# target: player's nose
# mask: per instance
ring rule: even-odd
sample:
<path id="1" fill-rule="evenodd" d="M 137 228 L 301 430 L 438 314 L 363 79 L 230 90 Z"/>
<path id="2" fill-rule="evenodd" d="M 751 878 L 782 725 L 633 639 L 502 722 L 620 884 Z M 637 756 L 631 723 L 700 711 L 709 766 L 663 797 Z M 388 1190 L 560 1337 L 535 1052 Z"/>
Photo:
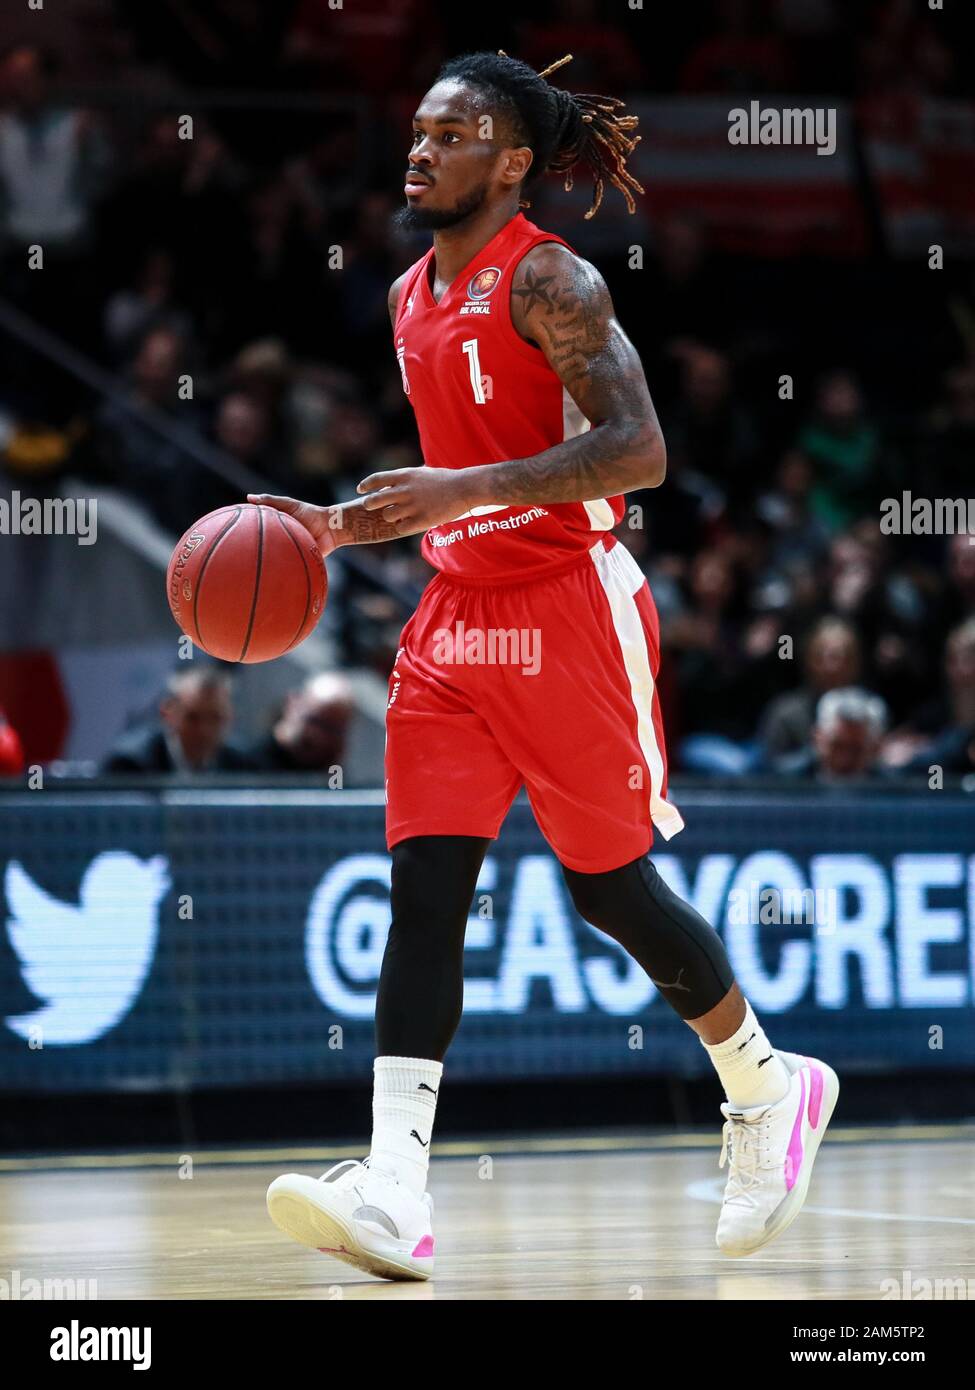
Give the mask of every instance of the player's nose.
<path id="1" fill-rule="evenodd" d="M 409 162 L 411 168 L 422 164 L 430 165 L 433 161 L 434 157 L 434 151 L 432 146 L 427 143 L 427 136 L 420 142 L 412 147 L 410 151 Z"/>

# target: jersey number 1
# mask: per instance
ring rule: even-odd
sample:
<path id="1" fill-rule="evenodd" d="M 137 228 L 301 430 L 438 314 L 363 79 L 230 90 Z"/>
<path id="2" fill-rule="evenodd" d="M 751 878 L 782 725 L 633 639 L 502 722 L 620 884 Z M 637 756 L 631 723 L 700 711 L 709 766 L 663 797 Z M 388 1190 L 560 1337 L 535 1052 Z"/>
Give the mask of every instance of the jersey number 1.
<path id="1" fill-rule="evenodd" d="M 482 377 L 478 354 L 478 339 L 472 339 L 462 343 L 462 350 L 468 356 L 470 377 L 475 403 L 480 404 L 486 403 L 486 397 L 483 386 Z"/>

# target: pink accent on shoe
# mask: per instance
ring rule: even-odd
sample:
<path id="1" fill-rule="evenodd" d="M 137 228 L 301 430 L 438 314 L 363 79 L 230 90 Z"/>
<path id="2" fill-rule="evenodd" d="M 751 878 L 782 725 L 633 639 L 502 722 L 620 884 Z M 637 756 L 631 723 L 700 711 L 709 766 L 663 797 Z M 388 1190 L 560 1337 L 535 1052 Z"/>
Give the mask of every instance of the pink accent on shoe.
<path id="1" fill-rule="evenodd" d="M 811 1070 L 811 1079 L 808 1114 L 809 1121 L 811 1128 L 815 1130 L 818 1126 L 820 1116 L 824 1086 L 824 1078 L 821 1069 L 814 1063 L 813 1059 L 806 1058 Z"/>
<path id="2" fill-rule="evenodd" d="M 797 1179 L 802 1164 L 803 1154 L 801 1135 L 802 1122 L 805 1105 L 806 1086 L 804 1072 L 800 1070 L 800 1083 L 801 1087 L 800 1100 L 791 1136 L 785 1163 L 785 1179 L 787 1191 L 791 1191 Z"/>
<path id="3" fill-rule="evenodd" d="M 432 1257 L 434 1252 L 434 1240 L 432 1235 L 425 1235 L 419 1242 L 412 1252 L 412 1257 L 425 1258 Z"/>

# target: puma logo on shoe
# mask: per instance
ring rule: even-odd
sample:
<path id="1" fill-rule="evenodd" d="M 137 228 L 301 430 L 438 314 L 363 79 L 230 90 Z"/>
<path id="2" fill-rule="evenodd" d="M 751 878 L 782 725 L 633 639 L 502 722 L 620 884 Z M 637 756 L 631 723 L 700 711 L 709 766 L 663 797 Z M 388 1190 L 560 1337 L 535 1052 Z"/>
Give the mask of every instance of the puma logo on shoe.
<path id="1" fill-rule="evenodd" d="M 411 1130 L 411 1137 L 414 1137 L 424 1148 L 428 1147 L 429 1141 L 423 1141 L 415 1129 Z"/>
<path id="2" fill-rule="evenodd" d="M 425 1083 L 419 1083 L 417 1090 L 425 1090 L 431 1093 L 436 1097 L 438 1092 Z"/>
<path id="3" fill-rule="evenodd" d="M 652 983 L 660 989 L 678 989 L 690 993 L 689 987 L 685 986 L 680 983 L 685 967 L 682 966 L 675 981 L 670 983 L 659 982 L 651 977 Z"/>
<path id="4" fill-rule="evenodd" d="M 738 1047 L 737 1051 L 741 1051 L 745 1047 L 753 1040 L 756 1035 L 753 1031 L 753 1035 Z"/>
<path id="5" fill-rule="evenodd" d="M 774 1054 L 769 1054 L 769 1056 L 763 1059 L 758 1062 L 758 1068 L 760 1069 L 762 1065 L 773 1059 Z"/>

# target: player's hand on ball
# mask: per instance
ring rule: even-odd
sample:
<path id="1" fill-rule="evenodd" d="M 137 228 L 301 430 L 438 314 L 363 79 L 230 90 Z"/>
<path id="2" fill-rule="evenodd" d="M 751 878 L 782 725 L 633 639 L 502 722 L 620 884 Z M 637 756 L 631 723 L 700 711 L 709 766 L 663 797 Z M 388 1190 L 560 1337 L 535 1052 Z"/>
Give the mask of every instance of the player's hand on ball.
<path id="1" fill-rule="evenodd" d="M 365 496 L 363 505 L 367 510 L 379 512 L 384 520 L 402 530 L 403 534 L 414 533 L 455 519 L 471 508 L 469 481 L 462 475 L 473 470 L 434 468 L 424 466 L 386 471 L 370 475 L 358 484 L 357 491 Z"/>
<path id="2" fill-rule="evenodd" d="M 290 515 L 303 525 L 317 542 L 323 556 L 328 555 L 342 541 L 335 521 L 331 520 L 337 509 L 310 504 L 288 497 L 263 494 L 248 494 L 247 500 L 252 503 L 267 506 Z"/>

